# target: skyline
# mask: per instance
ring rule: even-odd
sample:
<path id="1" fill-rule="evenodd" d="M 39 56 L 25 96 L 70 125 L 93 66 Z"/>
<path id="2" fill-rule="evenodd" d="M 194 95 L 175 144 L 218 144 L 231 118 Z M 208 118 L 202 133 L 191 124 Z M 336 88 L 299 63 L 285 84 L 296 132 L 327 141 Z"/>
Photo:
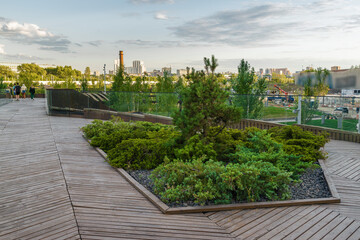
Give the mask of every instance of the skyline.
<path id="1" fill-rule="evenodd" d="M 218 72 L 231 71 L 235 72 L 242 58 L 248 61 L 255 69 L 287 67 L 293 72 L 309 66 L 330 68 L 336 64 L 344 68 L 360 64 L 357 54 L 360 50 L 358 42 L 360 38 L 360 2 L 353 0 L 304 0 L 296 1 L 290 0 L 250 1 L 230 0 L 222 1 L 208 0 L 121 0 L 90 1 L 81 0 L 74 2 L 67 0 L 48 1 L 40 0 L 30 1 L 16 0 L 2 3 L 0 11 L 0 62 L 33 62 L 40 64 L 70 65 L 83 72 L 88 65 L 92 71 L 101 71 L 105 63 L 108 70 L 113 70 L 114 60 L 118 58 L 119 49 L 124 51 L 124 61 L 126 66 L 131 66 L 133 60 L 143 60 L 148 70 L 157 69 L 170 66 L 174 69 L 182 69 L 188 66 L 203 70 L 203 57 L 215 56 L 219 62 Z"/>

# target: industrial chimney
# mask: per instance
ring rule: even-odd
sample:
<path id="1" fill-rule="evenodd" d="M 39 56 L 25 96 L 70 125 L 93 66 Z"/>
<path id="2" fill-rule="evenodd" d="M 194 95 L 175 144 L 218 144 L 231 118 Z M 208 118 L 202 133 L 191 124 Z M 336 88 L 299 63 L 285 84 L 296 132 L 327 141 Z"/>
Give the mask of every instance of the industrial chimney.
<path id="1" fill-rule="evenodd" d="M 120 67 L 123 71 L 124 70 L 124 66 L 123 55 L 123 51 L 120 51 L 119 53 L 120 63 Z"/>

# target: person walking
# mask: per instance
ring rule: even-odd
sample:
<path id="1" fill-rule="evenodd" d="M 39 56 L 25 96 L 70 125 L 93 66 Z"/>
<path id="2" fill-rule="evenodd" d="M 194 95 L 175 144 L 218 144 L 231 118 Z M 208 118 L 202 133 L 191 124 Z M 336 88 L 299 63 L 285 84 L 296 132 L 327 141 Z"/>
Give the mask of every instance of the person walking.
<path id="1" fill-rule="evenodd" d="M 19 101 L 20 94 L 21 90 L 21 88 L 17 82 L 14 87 L 14 93 L 16 97 L 16 100 Z"/>
<path id="2" fill-rule="evenodd" d="M 32 101 L 33 99 L 34 101 L 35 89 L 32 84 L 29 90 Z"/>
<path id="3" fill-rule="evenodd" d="M 21 93 L 24 99 L 26 98 L 26 91 L 27 89 L 24 83 L 21 87 Z"/>

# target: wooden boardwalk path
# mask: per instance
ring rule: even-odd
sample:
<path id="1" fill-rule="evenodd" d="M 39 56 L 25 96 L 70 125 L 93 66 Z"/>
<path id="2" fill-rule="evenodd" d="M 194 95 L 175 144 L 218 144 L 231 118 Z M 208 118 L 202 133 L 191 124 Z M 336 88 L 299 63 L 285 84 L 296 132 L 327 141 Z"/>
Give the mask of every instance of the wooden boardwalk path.
<path id="1" fill-rule="evenodd" d="M 174 215 L 164 215 L 133 188 L 112 168 L 98 154 L 82 137 L 79 128 L 91 121 L 83 119 L 45 116 L 44 99 L 38 99 L 34 101 L 27 100 L 13 103 L 0 107 L 0 235 L 0 239 L 297 239 L 360 239 L 359 183 L 358 179 L 359 145 L 344 142 L 332 141 L 327 147 L 330 154 L 326 163 L 330 169 L 343 202 L 337 205 L 317 205 L 298 207 L 229 211 L 209 213 Z"/>

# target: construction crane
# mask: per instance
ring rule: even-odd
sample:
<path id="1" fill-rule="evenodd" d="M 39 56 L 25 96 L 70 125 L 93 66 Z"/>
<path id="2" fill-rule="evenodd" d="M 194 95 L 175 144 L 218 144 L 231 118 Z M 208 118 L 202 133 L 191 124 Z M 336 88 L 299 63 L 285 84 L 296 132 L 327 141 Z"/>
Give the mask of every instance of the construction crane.
<path id="1" fill-rule="evenodd" d="M 294 102 L 294 100 L 293 96 L 289 95 L 288 92 L 285 91 L 278 86 L 276 85 L 273 86 L 276 88 L 284 94 L 286 96 L 280 96 L 274 97 L 276 96 L 270 97 L 268 97 L 269 102 L 270 101 L 278 99 L 284 101 L 288 101 L 290 103 Z"/>

